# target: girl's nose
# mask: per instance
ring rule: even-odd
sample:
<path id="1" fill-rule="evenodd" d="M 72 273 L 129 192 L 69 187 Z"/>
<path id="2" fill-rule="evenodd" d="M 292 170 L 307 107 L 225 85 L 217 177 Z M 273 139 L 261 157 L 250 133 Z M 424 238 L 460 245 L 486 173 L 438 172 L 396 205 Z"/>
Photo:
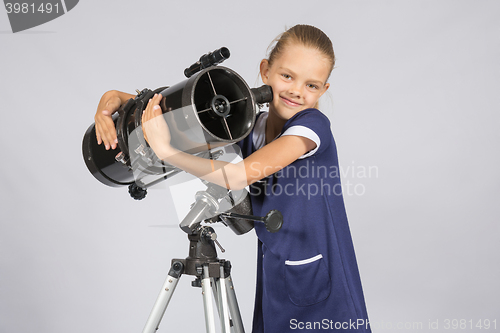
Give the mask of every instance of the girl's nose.
<path id="1" fill-rule="evenodd" d="M 295 82 L 289 86 L 288 92 L 292 95 L 297 97 L 301 97 L 302 95 L 302 93 L 301 86 Z"/>

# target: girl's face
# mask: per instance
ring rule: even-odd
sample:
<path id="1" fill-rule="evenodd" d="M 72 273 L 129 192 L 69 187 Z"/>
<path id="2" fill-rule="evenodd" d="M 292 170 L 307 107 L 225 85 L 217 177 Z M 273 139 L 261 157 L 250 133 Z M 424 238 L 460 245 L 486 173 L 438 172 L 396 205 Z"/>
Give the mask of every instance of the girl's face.
<path id="1" fill-rule="evenodd" d="M 260 67 L 261 76 L 264 83 L 271 86 L 273 90 L 273 100 L 270 106 L 270 112 L 274 112 L 277 116 L 285 120 L 289 119 L 298 112 L 310 108 L 314 108 L 320 97 L 325 93 L 329 86 L 326 82 L 328 78 L 330 70 L 330 64 L 327 58 L 318 50 L 295 43 L 287 46 L 279 57 L 275 59 L 270 67 L 268 60 L 262 60 Z"/>

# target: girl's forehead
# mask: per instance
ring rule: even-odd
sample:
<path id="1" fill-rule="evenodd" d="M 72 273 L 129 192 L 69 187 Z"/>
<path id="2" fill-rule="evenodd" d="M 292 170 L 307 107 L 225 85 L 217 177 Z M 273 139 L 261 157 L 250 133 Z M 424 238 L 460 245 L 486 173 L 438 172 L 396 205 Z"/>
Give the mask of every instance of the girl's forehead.
<path id="1" fill-rule="evenodd" d="M 297 43 L 294 43 L 286 46 L 283 51 L 273 62 L 272 67 L 279 68 L 283 68 L 295 71 L 298 73 L 302 73 L 311 75 L 325 82 L 328 78 L 331 67 L 329 59 L 319 50 L 317 48 L 305 46 Z"/>

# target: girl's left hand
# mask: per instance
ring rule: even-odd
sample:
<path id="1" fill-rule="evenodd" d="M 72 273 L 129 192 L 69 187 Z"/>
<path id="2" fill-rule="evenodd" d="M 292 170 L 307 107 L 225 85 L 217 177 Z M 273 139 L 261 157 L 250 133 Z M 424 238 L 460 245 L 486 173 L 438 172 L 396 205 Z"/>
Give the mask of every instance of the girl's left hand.
<path id="1" fill-rule="evenodd" d="M 170 146 L 171 137 L 169 129 L 162 112 L 161 108 L 159 104 L 162 98 L 162 94 L 155 94 L 149 101 L 146 108 L 143 113 L 142 118 L 142 128 L 145 139 L 159 158 L 164 159 L 165 152 Z"/>

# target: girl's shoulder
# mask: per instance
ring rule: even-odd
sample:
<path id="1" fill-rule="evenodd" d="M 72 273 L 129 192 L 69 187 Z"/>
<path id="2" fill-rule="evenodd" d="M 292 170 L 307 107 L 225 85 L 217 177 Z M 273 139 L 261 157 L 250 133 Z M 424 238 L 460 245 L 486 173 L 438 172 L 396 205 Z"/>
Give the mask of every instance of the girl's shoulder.
<path id="1" fill-rule="evenodd" d="M 289 119 L 285 124 L 282 130 L 282 134 L 288 131 L 294 127 L 304 127 L 316 133 L 319 137 L 326 138 L 332 136 L 331 127 L 330 121 L 327 116 L 317 109 L 307 109 L 299 112 Z"/>
<path id="2" fill-rule="evenodd" d="M 333 135 L 331 131 L 330 122 L 327 116 L 317 109 L 307 109 L 297 113 L 286 122 L 281 133 L 282 136 L 289 135 L 293 135 L 305 137 L 316 143 L 316 148 L 312 151 L 301 158 L 303 158 L 325 151 L 334 143 Z"/>
<path id="3" fill-rule="evenodd" d="M 285 130 L 290 127 L 295 126 L 298 124 L 306 125 L 310 125 L 316 127 L 325 127 L 330 128 L 330 121 L 327 116 L 323 114 L 320 110 L 312 108 L 306 109 L 297 113 L 288 120 L 285 124 L 283 129 Z"/>

